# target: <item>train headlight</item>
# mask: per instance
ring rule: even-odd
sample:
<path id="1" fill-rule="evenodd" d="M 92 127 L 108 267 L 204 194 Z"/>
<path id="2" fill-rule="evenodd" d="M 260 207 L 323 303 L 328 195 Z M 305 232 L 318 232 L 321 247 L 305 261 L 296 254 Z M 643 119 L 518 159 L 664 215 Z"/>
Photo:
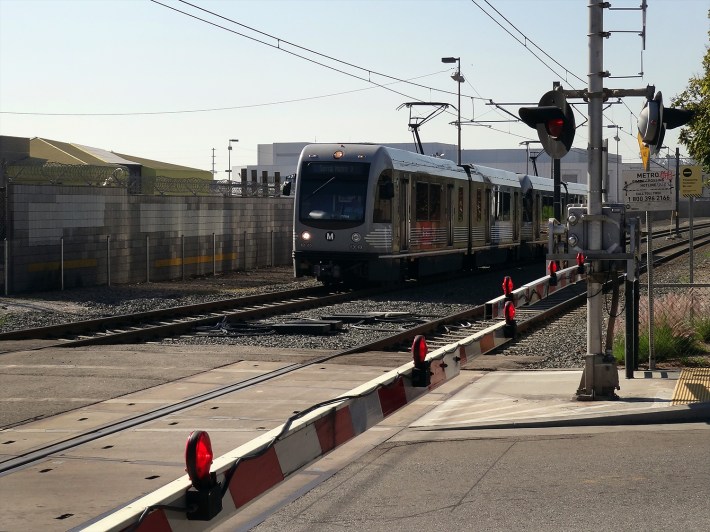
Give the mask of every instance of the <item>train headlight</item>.
<path id="1" fill-rule="evenodd" d="M 360 233 L 356 232 L 353 232 L 351 236 L 351 240 L 355 243 L 357 243 L 361 241 L 362 237 Z"/>
<path id="2" fill-rule="evenodd" d="M 333 157 L 335 159 L 339 159 L 343 157 L 344 156 L 344 152 L 342 150 L 338 150 L 334 152 Z"/>
<path id="3" fill-rule="evenodd" d="M 576 247 L 578 243 L 578 237 L 575 235 L 573 234 L 569 236 L 568 240 L 568 244 L 572 247 Z"/>
<path id="4" fill-rule="evenodd" d="M 301 239 L 305 241 L 310 241 L 311 237 L 311 236 L 310 232 L 306 231 L 305 231 L 301 233 Z"/>

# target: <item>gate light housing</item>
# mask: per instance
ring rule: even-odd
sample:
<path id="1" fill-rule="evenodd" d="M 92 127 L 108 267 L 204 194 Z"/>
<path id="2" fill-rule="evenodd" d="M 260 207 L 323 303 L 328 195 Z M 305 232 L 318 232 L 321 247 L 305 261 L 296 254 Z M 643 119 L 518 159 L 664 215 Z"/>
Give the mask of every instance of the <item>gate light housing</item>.
<path id="1" fill-rule="evenodd" d="M 187 520 L 209 521 L 222 510 L 222 495 L 221 486 L 216 479 L 216 474 L 210 471 L 214 456 L 209 435 L 206 431 L 197 430 L 192 432 L 188 438 L 185 449 L 185 455 L 186 471 L 194 488 L 188 490 L 186 494 L 187 514 Z"/>
<path id="2" fill-rule="evenodd" d="M 516 330 L 517 324 L 515 320 L 516 309 L 513 301 L 506 301 L 504 308 L 505 323 L 504 328 L 504 338 L 515 338 L 516 334 Z"/>
<path id="3" fill-rule="evenodd" d="M 414 339 L 411 349 L 414 365 L 412 372 L 412 387 L 428 387 L 431 383 L 430 362 L 425 359 L 428 352 L 428 348 L 424 335 L 417 335 Z"/>

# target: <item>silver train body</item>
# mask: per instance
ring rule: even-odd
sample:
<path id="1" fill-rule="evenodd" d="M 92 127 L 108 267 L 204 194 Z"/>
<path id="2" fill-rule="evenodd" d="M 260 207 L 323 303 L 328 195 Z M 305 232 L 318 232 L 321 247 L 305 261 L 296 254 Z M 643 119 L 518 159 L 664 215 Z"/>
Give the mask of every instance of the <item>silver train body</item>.
<path id="1" fill-rule="evenodd" d="M 326 284 L 338 282 L 348 283 L 397 281 L 502 262 L 529 254 L 543 254 L 547 243 L 547 224 L 553 213 L 553 188 L 551 179 L 525 175 L 474 165 L 464 168 L 448 160 L 430 157 L 379 145 L 361 144 L 315 144 L 306 146 L 301 154 L 295 179 L 294 228 L 293 256 L 295 277 L 314 276 Z M 587 189 L 584 185 L 570 184 L 562 197 L 562 204 L 585 203 Z"/>

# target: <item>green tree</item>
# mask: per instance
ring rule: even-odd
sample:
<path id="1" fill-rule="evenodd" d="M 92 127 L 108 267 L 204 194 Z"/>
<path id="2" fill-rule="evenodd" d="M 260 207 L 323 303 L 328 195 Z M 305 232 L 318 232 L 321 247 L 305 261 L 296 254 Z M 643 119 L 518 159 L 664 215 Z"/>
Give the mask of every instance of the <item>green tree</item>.
<path id="1" fill-rule="evenodd" d="M 680 131 L 679 140 L 687 149 L 690 156 L 701 164 L 706 172 L 710 172 L 710 46 L 706 46 L 706 50 L 702 62 L 704 74 L 700 77 L 695 76 L 690 79 L 686 88 L 683 92 L 672 99 L 671 105 L 693 110 L 695 114 L 693 120 Z M 708 39 L 710 44 L 710 31 L 708 31 Z M 707 16 L 710 20 L 710 9 Z"/>

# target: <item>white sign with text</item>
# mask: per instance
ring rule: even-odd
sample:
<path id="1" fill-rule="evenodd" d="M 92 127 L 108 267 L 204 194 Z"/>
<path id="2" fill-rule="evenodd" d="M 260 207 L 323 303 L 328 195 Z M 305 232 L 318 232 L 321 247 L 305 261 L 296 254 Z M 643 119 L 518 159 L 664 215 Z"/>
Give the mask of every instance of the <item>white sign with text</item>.
<path id="1" fill-rule="evenodd" d="M 659 170 L 647 171 L 641 169 L 623 170 L 623 186 L 622 199 L 627 211 L 654 211 L 675 210 L 675 172 L 663 169 Z"/>

